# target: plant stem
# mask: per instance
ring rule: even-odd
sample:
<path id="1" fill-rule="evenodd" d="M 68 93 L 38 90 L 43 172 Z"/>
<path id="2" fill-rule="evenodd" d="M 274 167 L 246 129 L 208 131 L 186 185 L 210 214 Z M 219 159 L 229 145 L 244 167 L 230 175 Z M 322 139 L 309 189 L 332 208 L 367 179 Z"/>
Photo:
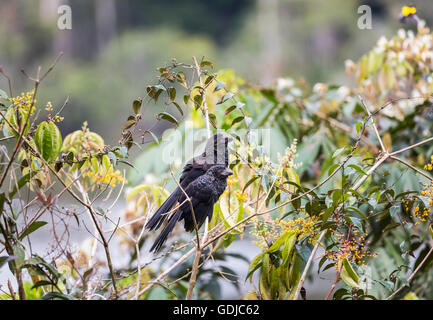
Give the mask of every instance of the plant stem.
<path id="1" fill-rule="evenodd" d="M 203 90 L 205 89 L 201 90 L 201 95 L 203 103 L 203 107 L 205 116 L 208 139 L 209 138 L 211 137 L 210 123 L 209 118 L 209 113 L 206 99 L 205 90 Z M 203 88 L 203 83 L 201 77 L 201 70 L 200 65 L 199 65 L 195 56 L 193 56 L 193 60 L 196 68 L 195 68 L 197 73 L 198 79 L 201 87 Z"/>
<path id="2" fill-rule="evenodd" d="M 297 286 L 295 294 L 293 297 L 293 300 L 297 300 L 298 297 L 301 289 L 302 288 L 307 276 L 309 268 L 321 242 L 327 231 L 328 230 L 323 230 L 318 239 L 312 251 L 304 269 L 300 280 Z"/>
<path id="3" fill-rule="evenodd" d="M 200 258 L 201 256 L 201 250 L 197 248 L 196 253 L 194 260 L 191 274 L 190 278 L 189 285 L 186 297 L 186 300 L 190 300 L 191 299 L 194 287 L 195 287 L 198 270 Z"/>
<path id="4" fill-rule="evenodd" d="M 413 272 L 408 278 L 407 281 L 410 283 L 412 281 L 416 274 L 418 272 L 428 259 L 429 257 L 433 252 L 433 246 L 432 246 L 424 258 L 421 262 Z M 399 292 L 407 285 L 403 284 L 394 292 L 389 296 L 385 299 L 388 300 L 389 300 L 399 293 Z"/>

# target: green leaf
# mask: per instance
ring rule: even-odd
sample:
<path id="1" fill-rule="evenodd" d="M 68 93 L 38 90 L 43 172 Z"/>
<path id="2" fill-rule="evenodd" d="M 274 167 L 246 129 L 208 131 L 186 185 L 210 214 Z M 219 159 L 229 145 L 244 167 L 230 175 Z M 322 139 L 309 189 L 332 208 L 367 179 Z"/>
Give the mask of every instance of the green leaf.
<path id="1" fill-rule="evenodd" d="M 224 88 L 226 84 L 224 82 L 220 81 L 218 81 L 215 86 L 214 92 L 218 91 Z"/>
<path id="2" fill-rule="evenodd" d="M 148 96 L 156 102 L 158 100 L 159 96 L 162 92 L 162 91 L 166 91 L 165 87 L 161 85 L 156 85 L 152 86 L 148 86 L 146 90 L 147 90 L 147 92 Z"/>
<path id="3" fill-rule="evenodd" d="M 152 86 L 158 90 L 161 90 L 166 91 L 166 90 L 165 86 L 164 86 L 160 84 L 158 85 L 157 85 Z"/>
<path id="4" fill-rule="evenodd" d="M 184 95 L 183 99 L 185 104 L 188 104 L 188 100 L 189 102 L 190 96 L 188 95 Z"/>
<path id="5" fill-rule="evenodd" d="M 184 73 L 184 72 L 181 71 L 176 74 L 176 78 L 179 83 L 185 87 L 186 87 L 186 77 Z"/>
<path id="6" fill-rule="evenodd" d="M 345 151 L 345 147 L 343 147 L 338 149 L 333 153 L 332 157 L 335 158 L 341 154 L 341 153 Z"/>
<path id="7" fill-rule="evenodd" d="M 45 300 L 53 299 L 68 300 L 76 300 L 76 298 L 70 295 L 66 294 L 65 294 L 58 292 L 53 291 L 46 294 L 40 299 Z"/>
<path id="8" fill-rule="evenodd" d="M 230 92 L 227 92 L 221 99 L 217 104 L 221 104 L 230 99 L 234 96 L 234 94 Z"/>
<path id="9" fill-rule="evenodd" d="M 175 117 L 170 114 L 166 112 L 162 112 L 157 115 L 157 119 L 163 119 L 170 122 L 175 124 L 176 126 L 178 125 L 178 121 Z"/>
<path id="10" fill-rule="evenodd" d="M 44 221 L 35 221 L 25 230 L 19 238 L 21 240 L 38 229 L 42 227 L 48 223 Z"/>
<path id="11" fill-rule="evenodd" d="M 111 152 L 107 152 L 109 153 L 107 154 L 110 159 L 115 167 L 117 163 L 117 158 L 115 154 L 114 153 L 110 151 Z"/>
<path id="12" fill-rule="evenodd" d="M 217 120 L 215 114 L 211 113 L 208 114 L 211 125 L 216 129 L 217 129 Z"/>
<path id="13" fill-rule="evenodd" d="M 248 269 L 248 273 L 246 279 L 248 279 L 251 277 L 255 270 L 260 267 L 260 263 L 265 253 L 266 252 L 262 252 L 253 259 Z"/>
<path id="14" fill-rule="evenodd" d="M 211 75 L 207 77 L 205 81 L 204 86 L 207 87 L 212 81 L 215 77 L 214 75 Z"/>
<path id="15" fill-rule="evenodd" d="M 157 137 L 153 132 L 149 130 L 145 130 L 143 134 L 147 134 L 146 133 L 150 134 L 156 143 L 159 144 L 159 141 Z"/>
<path id="16" fill-rule="evenodd" d="M 177 102 L 173 101 L 172 102 L 176 107 L 179 112 L 182 116 L 183 118 L 184 114 L 183 110 Z"/>
<path id="17" fill-rule="evenodd" d="M 291 253 L 293 249 L 297 238 L 297 234 L 294 232 L 290 232 L 288 236 L 285 241 L 284 247 L 282 251 L 283 262 L 282 263 L 284 266 L 287 263 Z"/>
<path id="18" fill-rule="evenodd" d="M 362 122 L 357 122 L 356 126 L 356 130 L 359 135 L 361 128 L 363 124 Z"/>
<path id="19" fill-rule="evenodd" d="M 352 287 L 359 287 L 359 277 L 354 270 L 349 262 L 346 257 L 343 261 L 343 267 L 340 276 L 346 284 Z"/>
<path id="20" fill-rule="evenodd" d="M 298 285 L 299 281 L 301 277 L 301 267 L 300 256 L 296 255 L 295 254 L 293 260 L 291 263 L 292 265 L 289 271 L 289 275 L 287 283 L 291 288 L 296 288 Z M 296 291 L 297 290 L 292 290 L 288 298 L 288 299 L 292 300 Z"/>
<path id="21" fill-rule="evenodd" d="M 173 83 L 175 81 L 175 77 L 174 74 L 167 72 L 163 72 L 161 75 L 161 77 L 167 79 L 168 81 Z"/>
<path id="22" fill-rule="evenodd" d="M 167 93 L 169 97 L 171 102 L 173 102 L 175 100 L 176 96 L 176 89 L 174 87 L 171 87 L 167 88 Z"/>
<path id="23" fill-rule="evenodd" d="M 255 176 L 249 180 L 245 185 L 243 189 L 243 192 L 245 192 L 245 191 L 248 187 L 250 185 L 256 180 L 260 177 L 259 176 Z"/>
<path id="24" fill-rule="evenodd" d="M 6 92 L 0 89 L 0 98 L 7 99 L 8 99 L 8 96 Z"/>
<path id="25" fill-rule="evenodd" d="M 194 96 L 193 100 L 195 105 L 195 108 L 198 109 L 201 107 L 203 100 L 202 96 L 200 95 L 202 94 L 196 94 L 198 95 Z"/>
<path id="26" fill-rule="evenodd" d="M 52 285 L 54 284 L 50 281 L 46 280 L 41 280 L 37 282 L 31 287 L 31 289 L 35 289 L 39 287 L 48 285 Z"/>
<path id="27" fill-rule="evenodd" d="M 430 234 L 433 240 L 433 224 L 430 224 L 428 227 L 428 231 L 430 231 Z"/>
<path id="28" fill-rule="evenodd" d="M 0 268 L 5 264 L 10 261 L 14 260 L 15 259 L 14 256 L 0 256 Z"/>
<path id="29" fill-rule="evenodd" d="M 341 165 L 337 163 L 335 164 L 333 164 L 328 170 L 328 176 L 329 176 Z"/>
<path id="30" fill-rule="evenodd" d="M 270 101 L 275 104 L 278 104 L 279 102 L 275 95 L 275 90 L 273 89 L 267 88 L 263 88 L 265 89 L 261 89 L 260 91 L 264 97 Z"/>
<path id="31" fill-rule="evenodd" d="M 269 286 L 267 282 L 266 284 L 266 278 L 265 274 L 262 273 L 260 276 L 259 281 L 259 291 L 261 296 L 263 300 L 271 300 L 272 298 L 268 293 Z"/>
<path id="32" fill-rule="evenodd" d="M 230 106 L 230 107 L 226 109 L 225 114 L 226 116 L 231 112 L 236 109 L 236 105 L 232 105 L 234 106 Z"/>
<path id="33" fill-rule="evenodd" d="M 282 246 L 286 239 L 289 235 L 290 234 L 289 232 L 285 232 L 277 239 L 274 242 L 271 246 L 267 251 L 269 253 L 275 252 L 276 251 Z"/>
<path id="34" fill-rule="evenodd" d="M 304 138 L 302 142 L 299 146 L 299 149 L 297 161 L 303 165 L 297 171 L 300 176 L 303 171 L 315 161 L 319 152 L 321 144 L 323 140 L 324 136 L 320 130 L 313 135 Z"/>
<path id="35" fill-rule="evenodd" d="M 90 160 L 92 166 L 92 170 L 95 174 L 98 173 L 99 169 L 99 164 L 97 158 L 93 157 Z"/>
<path id="36" fill-rule="evenodd" d="M 111 166 L 110 158 L 106 155 L 104 154 L 102 157 L 101 161 L 103 168 L 107 173 Z"/>
<path id="37" fill-rule="evenodd" d="M 367 175 L 367 173 L 358 166 L 353 164 L 351 164 L 347 166 L 350 167 L 354 169 L 358 172 L 362 174 L 363 175 Z"/>
<path id="38" fill-rule="evenodd" d="M 242 121 L 243 119 L 244 121 L 244 116 L 240 116 L 236 118 L 232 121 L 231 127 L 232 126 L 237 123 Z"/>
<path id="39" fill-rule="evenodd" d="M 25 124 L 24 121 L 29 118 L 28 113 L 22 109 L 15 110 L 13 107 L 8 109 L 6 113 L 5 117 L 9 122 L 10 123 L 6 123 L 5 128 L 8 133 L 16 137 L 19 137 L 19 134 L 17 132 L 23 131 L 23 136 L 24 134 L 25 136 L 28 132 L 29 128 L 30 125 L 28 120 Z M 22 129 L 23 125 L 24 126 L 24 130 Z"/>
<path id="40" fill-rule="evenodd" d="M 135 114 L 139 114 L 140 112 L 140 111 L 142 104 L 142 100 L 143 99 L 139 98 L 133 101 L 133 103 L 132 108 L 133 106 L 133 110 Z"/>
<path id="41" fill-rule="evenodd" d="M 130 128 L 138 122 L 134 119 L 129 119 L 131 120 L 127 120 L 124 124 L 122 128 L 122 131 L 124 131 Z"/>
<path id="42" fill-rule="evenodd" d="M 9 198 L 12 199 L 15 195 L 17 193 L 18 189 L 20 189 L 26 184 L 27 184 L 34 175 L 36 173 L 30 172 L 19 179 L 18 183 L 14 187 L 10 194 L 9 193 Z"/>
<path id="43" fill-rule="evenodd" d="M 273 266 L 271 269 L 270 275 L 271 293 L 272 298 L 274 299 L 276 298 L 276 294 L 278 290 L 280 280 L 278 274 L 277 269 Z"/>
<path id="44" fill-rule="evenodd" d="M 86 270 L 83 275 L 84 282 L 85 280 L 86 282 L 93 271 L 95 269 L 91 268 L 87 270 Z"/>
<path id="45" fill-rule="evenodd" d="M 270 262 L 270 258 L 269 254 L 265 254 L 263 258 L 262 268 L 261 273 L 264 274 L 267 280 L 267 283 L 270 283 L 270 267 L 271 269 Z"/>
<path id="46" fill-rule="evenodd" d="M 54 162 L 57 158 L 61 150 L 62 146 L 62 137 L 60 131 L 57 126 L 53 121 L 42 121 L 38 126 L 36 130 L 34 140 L 36 144 L 38 150 L 42 157 L 49 163 Z"/>
<path id="47" fill-rule="evenodd" d="M 419 297 L 413 292 L 411 291 L 407 293 L 403 298 L 403 300 L 420 300 Z"/>
<path id="48" fill-rule="evenodd" d="M 203 61 L 200 63 L 200 68 L 204 68 L 204 67 L 208 66 L 212 68 L 213 68 L 213 63 L 209 61 L 205 61 L 207 60 Z"/>
<path id="49" fill-rule="evenodd" d="M 18 242 L 13 245 L 13 256 L 15 257 L 15 261 L 17 268 L 22 268 L 20 267 L 24 264 L 25 258 L 25 251 L 22 245 Z"/>

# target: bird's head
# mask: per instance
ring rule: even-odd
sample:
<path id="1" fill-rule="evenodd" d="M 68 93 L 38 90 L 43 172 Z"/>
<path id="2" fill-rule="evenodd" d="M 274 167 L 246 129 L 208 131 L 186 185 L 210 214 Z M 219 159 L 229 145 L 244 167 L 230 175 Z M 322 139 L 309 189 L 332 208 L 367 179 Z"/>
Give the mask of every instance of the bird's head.
<path id="1" fill-rule="evenodd" d="M 213 166 L 205 173 L 214 177 L 221 178 L 221 177 L 226 178 L 234 173 L 233 172 L 233 171 L 223 165 L 217 165 Z"/>

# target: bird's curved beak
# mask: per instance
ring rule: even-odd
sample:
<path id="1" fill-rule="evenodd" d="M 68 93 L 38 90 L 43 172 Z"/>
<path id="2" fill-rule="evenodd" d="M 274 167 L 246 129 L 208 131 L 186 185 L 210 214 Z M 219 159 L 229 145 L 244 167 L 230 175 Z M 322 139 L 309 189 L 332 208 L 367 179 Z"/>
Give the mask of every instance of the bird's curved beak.
<path id="1" fill-rule="evenodd" d="M 229 176 L 233 174 L 233 171 L 231 169 L 227 168 L 225 168 L 225 170 L 221 173 L 225 176 Z"/>

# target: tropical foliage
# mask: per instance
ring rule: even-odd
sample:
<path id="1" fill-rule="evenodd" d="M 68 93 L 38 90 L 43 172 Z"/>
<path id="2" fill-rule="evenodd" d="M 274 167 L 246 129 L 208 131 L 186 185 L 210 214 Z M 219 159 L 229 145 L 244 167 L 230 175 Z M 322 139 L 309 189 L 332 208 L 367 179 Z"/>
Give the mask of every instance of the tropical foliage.
<path id="1" fill-rule="evenodd" d="M 119 146 L 106 146 L 103 139 L 84 124 L 82 128 L 63 138 L 58 128 L 64 120 L 61 114 L 68 101 L 55 114 L 49 102 L 46 107 L 46 118 L 41 119 L 42 108 L 36 97 L 45 77 L 38 70 L 33 91 L 14 97 L 11 89 L 1 91 L 3 141 L 13 142 L 1 150 L 1 248 L 0 267 L 8 265 L 17 282 L 18 294 L 12 284 L 1 296 L 6 299 L 146 299 L 221 298 L 221 281 L 227 281 L 240 289 L 249 280 L 253 289 L 242 297 L 248 299 L 289 299 L 308 298 L 310 287 L 305 282 L 307 278 L 333 269 L 333 276 L 326 299 L 432 298 L 432 243 L 433 169 L 432 107 L 433 33 L 421 22 L 417 32 L 401 30 L 391 39 L 380 38 L 375 47 L 356 62 L 346 60 L 347 85 L 317 83 L 310 85 L 302 79 L 280 78 L 271 87 L 251 84 L 231 70 L 215 71 L 210 60 L 193 58 L 191 63 L 173 60 L 158 69 L 158 79 L 146 88 L 145 94 L 132 102 L 131 115 L 125 117 Z M 178 228 L 162 253 L 143 262 L 154 235 L 144 229 L 145 222 L 168 195 L 184 162 L 204 146 L 186 152 L 184 145 L 193 140 L 204 129 L 204 140 L 212 131 L 223 130 L 235 137 L 230 166 L 235 174 L 228 180 L 228 188 L 214 208 L 214 215 L 199 235 L 191 235 Z M 83 227 L 76 213 L 60 203 L 66 194 L 84 210 L 92 223 L 92 237 L 79 248 L 65 247 L 61 235 L 56 235 L 56 225 L 51 226 L 62 253 L 49 261 L 31 250 L 32 232 L 47 227 L 47 215 L 70 217 L 65 224 Z M 160 140 L 151 128 L 143 128 L 141 109 L 156 101 L 163 101 L 163 108 L 156 116 L 156 121 L 168 121 L 172 126 Z M 113 204 L 98 204 L 105 193 L 116 201 L 125 189 L 126 206 L 119 221 L 112 217 Z M 254 243 L 260 253 L 252 259 L 229 249 L 240 239 Z M 128 260 L 126 267 L 118 268 L 113 260 L 113 241 Z M 230 266 L 229 259 L 245 260 L 245 278 L 240 278 Z M 129 151 L 151 141 L 133 165 L 127 161 Z"/>

